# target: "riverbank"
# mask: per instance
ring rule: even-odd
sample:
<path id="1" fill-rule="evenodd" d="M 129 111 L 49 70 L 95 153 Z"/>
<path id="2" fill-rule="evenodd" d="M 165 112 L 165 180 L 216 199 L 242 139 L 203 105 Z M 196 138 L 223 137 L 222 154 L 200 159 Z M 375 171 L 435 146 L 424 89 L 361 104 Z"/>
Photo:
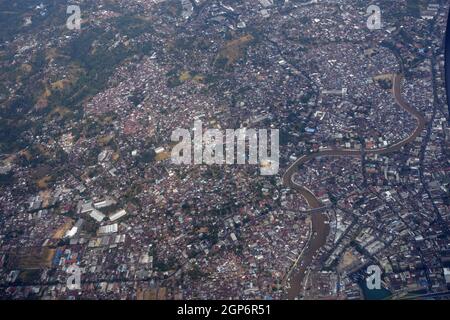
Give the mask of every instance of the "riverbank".
<path id="1" fill-rule="evenodd" d="M 323 212 L 326 208 L 316 196 L 308 189 L 294 182 L 292 178 L 295 172 L 304 164 L 317 157 L 327 156 L 338 157 L 336 156 L 361 157 L 361 150 L 349 149 L 328 149 L 300 157 L 286 171 L 282 178 L 283 184 L 288 187 L 298 191 L 306 200 L 311 210 L 312 228 L 313 235 L 297 269 L 293 273 L 290 282 L 290 286 L 287 296 L 288 299 L 296 299 L 302 292 L 302 284 L 307 270 L 313 262 L 315 255 L 326 242 L 330 230 L 327 215 Z M 391 153 L 399 150 L 407 144 L 415 140 L 422 132 L 426 124 L 426 120 L 420 112 L 408 104 L 401 94 L 401 89 L 402 75 L 398 74 L 394 74 L 392 78 L 392 92 L 396 103 L 402 108 L 416 119 L 417 125 L 412 134 L 405 139 L 384 148 L 365 150 L 366 155 L 372 155 L 376 154 L 381 155 Z"/>

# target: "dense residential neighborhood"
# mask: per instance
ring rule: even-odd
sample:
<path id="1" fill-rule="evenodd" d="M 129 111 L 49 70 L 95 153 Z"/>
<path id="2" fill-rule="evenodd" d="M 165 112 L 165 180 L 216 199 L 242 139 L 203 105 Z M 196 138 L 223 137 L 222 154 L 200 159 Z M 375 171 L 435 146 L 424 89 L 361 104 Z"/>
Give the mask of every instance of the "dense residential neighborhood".
<path id="1" fill-rule="evenodd" d="M 115 0 L 31 1 L 27 4 L 12 1 L 0 8 L 0 116 L 0 299 L 371 299 L 372 292 L 365 287 L 368 266 L 376 265 L 382 272 L 382 288 L 375 293 L 383 298 L 399 299 L 434 294 L 439 298 L 448 298 L 450 286 L 450 122 L 445 88 L 444 41 L 449 1 L 378 0 L 382 22 L 380 29 L 368 28 L 368 1 L 356 0 Z M 174 164 L 171 158 L 172 132 L 182 127 L 193 131 L 195 120 L 201 120 L 205 129 L 279 129 L 279 172 L 274 175 L 260 175 L 260 164 Z M 81 7 L 81 30 L 66 28 L 68 4 Z M 80 286 L 67 286 L 74 266 L 80 271 Z"/>

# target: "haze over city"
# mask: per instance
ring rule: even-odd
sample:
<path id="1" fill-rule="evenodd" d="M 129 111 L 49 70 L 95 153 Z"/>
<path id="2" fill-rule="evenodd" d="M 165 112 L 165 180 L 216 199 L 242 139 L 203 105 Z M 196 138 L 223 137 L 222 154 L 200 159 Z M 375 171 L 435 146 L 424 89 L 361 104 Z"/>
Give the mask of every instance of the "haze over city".
<path id="1" fill-rule="evenodd" d="M 353 300 L 448 299 L 450 286 L 450 184 L 449 173 L 450 131 L 447 92 L 446 41 L 449 2 L 445 0 L 238 0 L 28 0 L 24 1 L 0 0 L 0 300 Z M 190 309 L 187 303 L 178 314 L 211 314 L 213 309 Z M 269 306 L 246 309 L 251 314 L 270 314 Z"/>

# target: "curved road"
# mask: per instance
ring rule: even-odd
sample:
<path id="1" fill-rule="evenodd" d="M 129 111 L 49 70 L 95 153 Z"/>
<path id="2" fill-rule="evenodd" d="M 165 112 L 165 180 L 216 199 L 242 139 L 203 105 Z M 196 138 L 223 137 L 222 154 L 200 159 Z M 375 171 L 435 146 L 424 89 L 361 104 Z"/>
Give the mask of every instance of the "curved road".
<path id="1" fill-rule="evenodd" d="M 301 264 L 297 268 L 293 274 L 290 282 L 291 286 L 288 292 L 288 299 L 295 299 L 301 293 L 302 283 L 307 269 L 313 261 L 315 255 L 318 251 L 326 242 L 329 231 L 329 227 L 326 214 L 322 213 L 320 209 L 325 209 L 325 207 L 315 195 L 310 190 L 305 187 L 300 185 L 293 181 L 293 174 L 305 163 L 317 157 L 328 156 L 336 157 L 340 156 L 353 157 L 361 157 L 361 150 L 351 149 L 328 149 L 302 156 L 293 163 L 286 171 L 282 178 L 284 185 L 299 192 L 306 200 L 310 208 L 319 211 L 312 214 L 312 236 L 309 242 L 307 249 L 303 251 L 303 255 L 301 258 Z M 391 153 L 399 150 L 405 145 L 416 139 L 421 133 L 425 127 L 426 121 L 423 115 L 404 100 L 401 94 L 401 87 L 402 75 L 398 74 L 394 74 L 393 79 L 393 86 L 392 90 L 394 97 L 396 103 L 415 118 L 417 123 L 417 127 L 411 135 L 405 139 L 401 141 L 384 148 L 364 150 L 367 155 L 372 155 L 377 154 L 381 155 Z"/>

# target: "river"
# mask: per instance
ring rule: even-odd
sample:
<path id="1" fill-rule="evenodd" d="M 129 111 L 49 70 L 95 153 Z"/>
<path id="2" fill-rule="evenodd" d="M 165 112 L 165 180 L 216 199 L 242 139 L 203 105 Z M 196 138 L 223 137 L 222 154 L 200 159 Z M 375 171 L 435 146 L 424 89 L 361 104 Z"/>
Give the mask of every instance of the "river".
<path id="1" fill-rule="evenodd" d="M 292 178 L 294 173 L 304 164 L 314 158 L 324 156 L 334 156 L 361 157 L 361 150 L 349 149 L 328 149 L 303 156 L 296 160 L 287 170 L 283 176 L 283 183 L 285 186 L 298 191 L 306 200 L 310 208 L 314 209 L 311 214 L 313 234 L 299 261 L 299 265 L 293 270 L 287 297 L 289 299 L 295 299 L 302 293 L 303 289 L 302 284 L 308 268 L 313 263 L 315 255 L 326 242 L 330 230 L 327 216 L 323 211 L 326 209 L 317 197 L 308 189 L 294 182 Z M 402 76 L 396 73 L 393 77 L 393 83 L 392 92 L 396 103 L 416 119 L 417 126 L 411 135 L 403 140 L 384 148 L 364 150 L 367 155 L 379 154 L 380 155 L 391 153 L 399 150 L 405 145 L 414 140 L 418 137 L 425 127 L 426 121 L 422 114 L 414 108 L 410 106 L 401 94 L 401 88 Z"/>

